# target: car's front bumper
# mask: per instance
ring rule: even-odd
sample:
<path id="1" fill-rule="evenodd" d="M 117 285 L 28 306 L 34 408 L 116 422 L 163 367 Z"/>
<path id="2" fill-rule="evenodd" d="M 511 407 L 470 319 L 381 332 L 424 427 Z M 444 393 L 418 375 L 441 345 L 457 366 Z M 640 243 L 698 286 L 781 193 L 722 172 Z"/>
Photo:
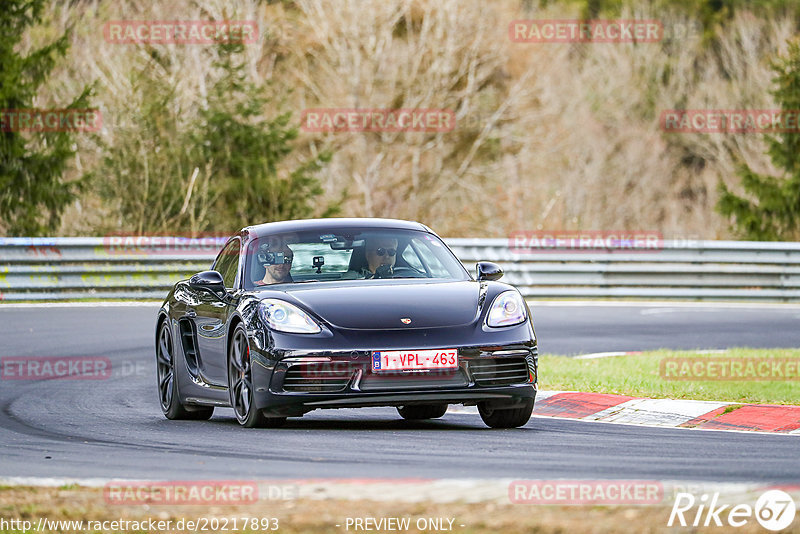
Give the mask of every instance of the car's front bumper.
<path id="1" fill-rule="evenodd" d="M 252 353 L 253 373 L 256 406 L 270 416 L 285 416 L 300 415 L 313 409 L 447 403 L 471 405 L 486 401 L 509 407 L 536 396 L 538 365 L 536 343 L 532 344 L 485 348 L 459 348 L 459 369 L 438 372 L 374 373 L 371 368 L 371 353 L 367 351 L 331 351 L 319 352 L 285 351 L 280 359 L 273 359 L 270 354 Z"/>

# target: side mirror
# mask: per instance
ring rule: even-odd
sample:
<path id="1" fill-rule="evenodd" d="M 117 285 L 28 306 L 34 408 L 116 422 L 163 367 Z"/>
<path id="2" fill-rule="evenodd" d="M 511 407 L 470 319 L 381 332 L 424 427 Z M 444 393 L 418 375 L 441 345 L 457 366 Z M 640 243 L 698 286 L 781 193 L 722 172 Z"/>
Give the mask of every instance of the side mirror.
<path id="1" fill-rule="evenodd" d="M 199 290 L 206 290 L 211 292 L 218 296 L 222 296 L 225 295 L 225 290 L 224 281 L 221 274 L 216 271 L 211 270 L 209 271 L 203 271 L 192 276 L 189 281 L 189 286 L 194 289 Z"/>
<path id="2" fill-rule="evenodd" d="M 482 261 L 476 264 L 477 274 L 477 281 L 489 280 L 493 281 L 501 278 L 504 274 L 502 268 L 495 263 Z"/>

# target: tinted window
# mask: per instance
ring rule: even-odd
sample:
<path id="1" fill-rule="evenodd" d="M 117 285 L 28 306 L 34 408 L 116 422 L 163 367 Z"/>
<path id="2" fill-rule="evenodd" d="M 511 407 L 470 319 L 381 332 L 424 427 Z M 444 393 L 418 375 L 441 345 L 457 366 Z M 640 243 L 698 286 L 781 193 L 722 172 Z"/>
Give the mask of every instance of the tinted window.
<path id="1" fill-rule="evenodd" d="M 222 275 L 226 288 L 233 288 L 235 282 L 239 260 L 239 250 L 240 244 L 238 238 L 228 243 L 228 244 L 218 256 L 215 265 L 215 269 Z"/>

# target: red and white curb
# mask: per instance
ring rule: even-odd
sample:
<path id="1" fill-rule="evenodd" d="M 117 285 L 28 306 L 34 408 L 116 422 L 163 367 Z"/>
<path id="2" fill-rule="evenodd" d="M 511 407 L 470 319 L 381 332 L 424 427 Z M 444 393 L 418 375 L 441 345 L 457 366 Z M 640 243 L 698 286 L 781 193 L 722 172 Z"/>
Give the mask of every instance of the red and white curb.
<path id="1" fill-rule="evenodd" d="M 639 398 L 622 395 L 595 393 L 539 391 L 533 415 L 590 421 L 663 427 L 693 428 L 705 430 L 719 430 L 748 431 L 800 435 L 800 406 L 787 405 L 743 404 L 727 402 Z"/>
<path id="2" fill-rule="evenodd" d="M 800 406 L 785 405 L 743 404 L 724 402 L 671 399 L 653 399 L 611 394 L 539 390 L 537 394 L 533 416 L 571 419 L 585 421 L 674 428 L 694 428 L 704 430 L 740 431 L 800 435 Z M 458 414 L 478 414 L 477 407 L 450 406 L 447 413 Z"/>

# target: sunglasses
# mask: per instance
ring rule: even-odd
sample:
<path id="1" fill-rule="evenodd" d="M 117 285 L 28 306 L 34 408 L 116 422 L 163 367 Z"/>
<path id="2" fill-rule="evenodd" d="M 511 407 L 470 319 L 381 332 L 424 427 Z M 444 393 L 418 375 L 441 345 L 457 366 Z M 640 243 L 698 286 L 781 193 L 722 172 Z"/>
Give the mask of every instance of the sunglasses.
<path id="1" fill-rule="evenodd" d="M 375 251 L 376 255 L 381 257 L 388 254 L 388 256 L 392 257 L 396 255 L 396 249 L 377 248 Z"/>

